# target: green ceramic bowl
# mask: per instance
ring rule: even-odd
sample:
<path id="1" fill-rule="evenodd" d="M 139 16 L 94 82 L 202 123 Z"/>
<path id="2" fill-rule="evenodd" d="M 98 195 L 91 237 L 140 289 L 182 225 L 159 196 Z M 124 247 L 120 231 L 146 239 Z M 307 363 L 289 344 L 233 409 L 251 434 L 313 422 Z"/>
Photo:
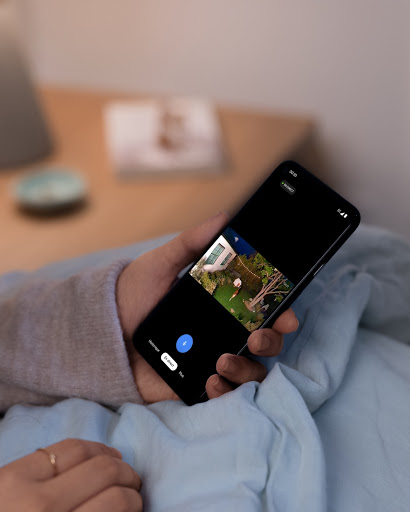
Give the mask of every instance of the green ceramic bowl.
<path id="1" fill-rule="evenodd" d="M 87 186 L 84 178 L 79 174 L 70 170 L 58 168 L 46 168 L 30 172 L 13 184 L 12 193 L 18 204 L 25 209 L 31 210 L 40 213 L 52 213 L 70 208 L 83 202 L 87 193 Z"/>

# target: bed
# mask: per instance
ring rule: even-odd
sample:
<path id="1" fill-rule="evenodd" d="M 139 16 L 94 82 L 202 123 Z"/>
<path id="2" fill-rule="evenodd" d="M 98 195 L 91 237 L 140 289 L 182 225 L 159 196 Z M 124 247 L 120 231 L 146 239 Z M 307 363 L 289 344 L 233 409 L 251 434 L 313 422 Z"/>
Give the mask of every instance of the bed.
<path id="1" fill-rule="evenodd" d="M 83 399 L 68 399 L 49 407 L 13 406 L 0 423 L 0 466 L 39 448 L 71 436 L 98 441 L 115 446 L 142 477 L 145 510 L 152 511 L 313 511 L 406 511 L 410 506 L 410 245 L 398 236 L 375 227 L 361 226 L 293 305 L 301 326 L 296 333 L 286 336 L 283 353 L 275 359 L 261 359 L 270 371 L 263 384 L 251 382 L 218 399 L 189 408 L 179 401 L 169 401 L 146 406 L 127 403 L 115 411 Z M 51 265 L 41 270 L 44 276 L 65 277 L 87 266 L 99 266 L 125 256 L 135 257 L 171 238 L 163 238 Z"/>

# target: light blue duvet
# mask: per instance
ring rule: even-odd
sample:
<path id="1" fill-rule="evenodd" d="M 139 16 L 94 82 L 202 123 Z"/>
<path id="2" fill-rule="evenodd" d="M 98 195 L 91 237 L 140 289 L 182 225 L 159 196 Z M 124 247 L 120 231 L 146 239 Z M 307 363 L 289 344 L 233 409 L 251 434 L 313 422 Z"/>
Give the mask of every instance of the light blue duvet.
<path id="1" fill-rule="evenodd" d="M 249 383 L 219 399 L 187 408 L 182 402 L 163 402 L 148 407 L 128 404 L 113 412 L 97 404 L 78 399 L 67 400 L 50 407 L 14 406 L 0 423 L 0 466 L 37 449 L 71 436 L 99 441 L 115 446 L 142 477 L 145 511 L 298 511 L 312 512 L 409 511 L 410 504 L 410 246 L 397 237 L 379 229 L 362 226 L 311 284 L 293 306 L 301 324 L 298 332 L 286 337 L 284 350 L 279 358 L 264 361 L 271 371 L 263 384 Z M 118 256 L 138 254 L 164 241 L 160 240 L 54 265 L 43 270 L 49 275 L 63 276 L 89 265 L 102 265 Z"/>

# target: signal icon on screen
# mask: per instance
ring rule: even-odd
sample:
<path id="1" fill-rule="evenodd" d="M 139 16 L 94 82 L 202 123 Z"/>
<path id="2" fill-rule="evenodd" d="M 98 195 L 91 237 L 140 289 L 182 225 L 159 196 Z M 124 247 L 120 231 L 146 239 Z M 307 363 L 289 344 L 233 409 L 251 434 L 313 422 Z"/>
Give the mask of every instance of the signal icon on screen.
<path id="1" fill-rule="evenodd" d="M 348 214 L 344 212 L 342 212 L 342 211 L 340 208 L 337 210 L 339 214 L 345 218 L 347 218 Z"/>

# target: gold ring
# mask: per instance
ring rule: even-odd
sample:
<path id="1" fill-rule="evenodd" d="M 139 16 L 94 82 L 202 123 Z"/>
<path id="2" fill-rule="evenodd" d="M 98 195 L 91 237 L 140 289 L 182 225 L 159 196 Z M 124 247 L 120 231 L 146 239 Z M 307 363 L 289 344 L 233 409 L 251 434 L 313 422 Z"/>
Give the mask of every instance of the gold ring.
<path id="1" fill-rule="evenodd" d="M 45 453 L 47 456 L 53 468 L 53 477 L 54 477 L 58 474 L 56 461 L 57 459 L 56 455 L 54 453 L 50 452 L 44 448 L 39 448 L 35 451 L 40 451 Z"/>

